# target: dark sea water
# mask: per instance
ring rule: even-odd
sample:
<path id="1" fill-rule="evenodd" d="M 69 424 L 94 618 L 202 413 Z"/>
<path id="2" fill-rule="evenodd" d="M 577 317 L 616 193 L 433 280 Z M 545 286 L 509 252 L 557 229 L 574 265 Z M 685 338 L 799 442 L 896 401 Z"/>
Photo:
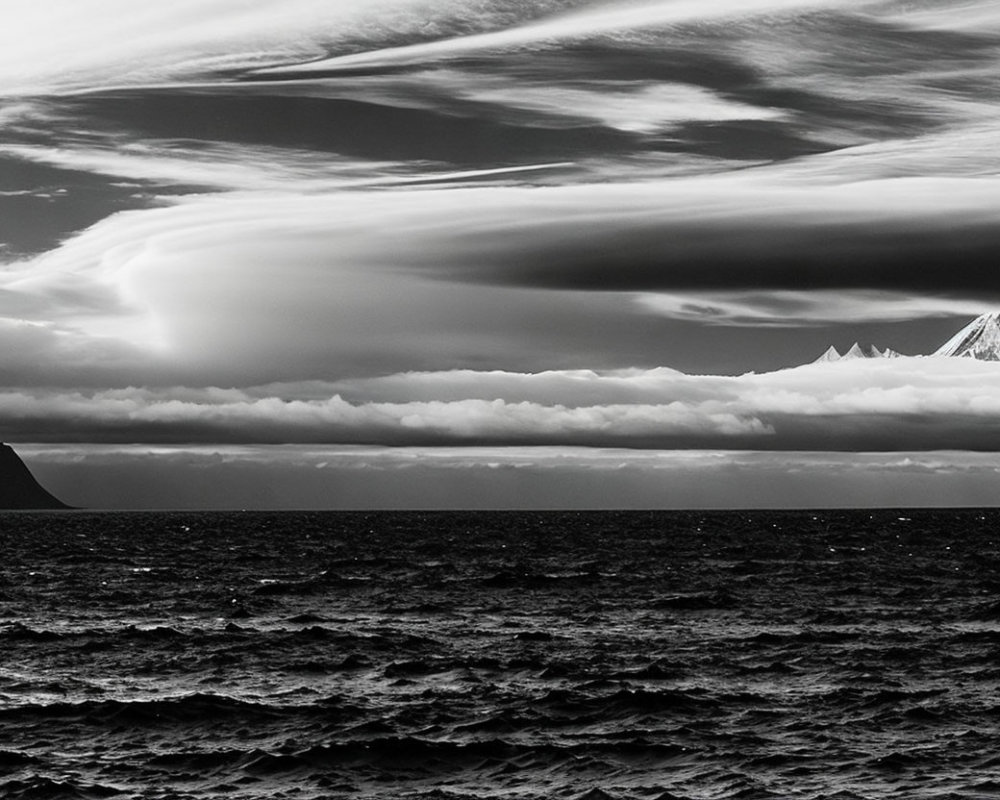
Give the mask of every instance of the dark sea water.
<path id="1" fill-rule="evenodd" d="M 705 513 L 9 513 L 0 517 L 0 798 L 36 798 L 606 798 L 721 800 L 727 798 L 1000 798 L 1000 511 L 965 510 Z"/>

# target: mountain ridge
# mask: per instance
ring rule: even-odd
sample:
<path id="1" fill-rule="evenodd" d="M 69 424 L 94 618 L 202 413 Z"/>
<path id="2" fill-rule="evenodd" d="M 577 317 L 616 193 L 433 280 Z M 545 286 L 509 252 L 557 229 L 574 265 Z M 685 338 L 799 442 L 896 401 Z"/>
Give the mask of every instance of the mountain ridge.
<path id="1" fill-rule="evenodd" d="M 61 501 L 41 486 L 21 459 L 10 445 L 0 442 L 0 510 L 64 510 L 72 508 Z"/>
<path id="2" fill-rule="evenodd" d="M 984 361 L 1000 361 L 1000 311 L 985 313 L 976 318 L 933 352 L 930 356 L 971 358 Z M 882 350 L 873 345 L 863 346 L 856 341 L 843 355 L 832 345 L 811 363 L 830 363 L 848 360 L 905 357 L 900 353 L 890 348 Z"/>
<path id="3" fill-rule="evenodd" d="M 933 355 L 952 357 L 964 357 L 990 361 L 1000 361 L 1000 312 L 991 312 L 979 316 L 956 334 L 937 350 Z"/>

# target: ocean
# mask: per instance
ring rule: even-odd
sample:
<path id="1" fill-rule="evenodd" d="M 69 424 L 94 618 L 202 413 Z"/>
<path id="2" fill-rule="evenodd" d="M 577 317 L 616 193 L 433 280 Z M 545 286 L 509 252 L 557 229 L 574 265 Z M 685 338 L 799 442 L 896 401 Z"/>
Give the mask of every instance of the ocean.
<path id="1" fill-rule="evenodd" d="M 37 798 L 371 798 L 614 798 L 638 800 L 1000 798 L 1000 511 L 971 509 L 783 512 L 389 513 L 5 513 L 0 525 L 0 798 Z"/>

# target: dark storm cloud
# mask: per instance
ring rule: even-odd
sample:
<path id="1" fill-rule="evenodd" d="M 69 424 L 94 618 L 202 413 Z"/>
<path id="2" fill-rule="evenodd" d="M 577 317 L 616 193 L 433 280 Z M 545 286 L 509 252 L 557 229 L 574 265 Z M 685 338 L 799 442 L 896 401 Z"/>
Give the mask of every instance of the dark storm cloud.
<path id="1" fill-rule="evenodd" d="M 993 301 L 1000 296 L 1000 277 L 995 270 L 996 254 L 1000 248 L 1000 219 L 969 219 L 960 213 L 907 219 L 866 219 L 864 214 L 846 214 L 838 220 L 839 210 L 805 215 L 790 211 L 767 215 L 748 211 L 746 216 L 734 214 L 732 219 L 678 222 L 666 218 L 648 225 L 625 220 L 618 226 L 593 222 L 578 227 L 558 222 L 531 243 L 514 244 L 498 256 L 487 251 L 473 267 L 451 271 L 450 277 L 510 285 L 599 291 L 872 289 L 973 296 Z"/>
<path id="2" fill-rule="evenodd" d="M 472 218 L 488 212 L 482 203 L 466 215 L 455 205 L 451 235 L 436 242 L 424 236 L 411 261 L 434 274 L 460 281 L 478 281 L 512 286 L 600 291 L 638 291 L 862 289 L 998 298 L 1000 285 L 994 265 L 1000 242 L 1000 191 L 990 180 L 894 180 L 810 188 L 736 178 L 617 187 L 503 195 L 502 189 L 483 199 L 503 222 L 495 226 Z M 520 200 L 532 213 L 518 219 L 514 209 Z"/>

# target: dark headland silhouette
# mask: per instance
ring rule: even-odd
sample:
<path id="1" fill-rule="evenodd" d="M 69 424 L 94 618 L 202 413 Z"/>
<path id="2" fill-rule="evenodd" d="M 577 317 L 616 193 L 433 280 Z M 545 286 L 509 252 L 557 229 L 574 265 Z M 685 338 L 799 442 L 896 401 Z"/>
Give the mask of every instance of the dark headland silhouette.
<path id="1" fill-rule="evenodd" d="M 8 444 L 0 444 L 0 510 L 51 510 L 72 508 L 56 498 L 40 485 L 14 450 Z"/>

